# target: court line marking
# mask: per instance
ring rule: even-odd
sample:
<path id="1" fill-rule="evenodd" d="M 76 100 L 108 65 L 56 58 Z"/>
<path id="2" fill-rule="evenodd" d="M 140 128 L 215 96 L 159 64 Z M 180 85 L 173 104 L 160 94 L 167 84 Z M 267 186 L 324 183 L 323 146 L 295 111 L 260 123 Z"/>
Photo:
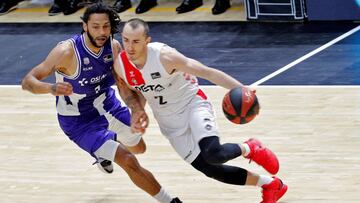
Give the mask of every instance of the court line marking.
<path id="1" fill-rule="evenodd" d="M 270 74 L 257 81 L 250 85 L 251 86 L 257 86 L 261 84 L 287 70 L 298 64 L 303 61 L 309 58 L 327 48 L 340 41 L 356 32 L 360 30 L 360 26 L 358 26 L 356 27 L 342 35 L 334 39 L 318 48 L 301 57 L 285 66 Z"/>

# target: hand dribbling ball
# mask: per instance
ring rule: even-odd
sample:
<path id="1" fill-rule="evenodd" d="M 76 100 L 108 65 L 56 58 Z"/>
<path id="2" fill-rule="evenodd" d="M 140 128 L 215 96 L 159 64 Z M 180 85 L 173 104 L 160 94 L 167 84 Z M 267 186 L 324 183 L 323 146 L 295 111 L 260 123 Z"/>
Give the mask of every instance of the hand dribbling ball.
<path id="1" fill-rule="evenodd" d="M 259 112 L 260 107 L 255 91 L 250 90 L 249 88 L 243 87 L 232 88 L 228 93 L 226 93 L 223 99 L 222 106 L 223 111 L 227 119 L 232 122 L 236 124 L 244 124 L 248 123 L 254 119 Z"/>

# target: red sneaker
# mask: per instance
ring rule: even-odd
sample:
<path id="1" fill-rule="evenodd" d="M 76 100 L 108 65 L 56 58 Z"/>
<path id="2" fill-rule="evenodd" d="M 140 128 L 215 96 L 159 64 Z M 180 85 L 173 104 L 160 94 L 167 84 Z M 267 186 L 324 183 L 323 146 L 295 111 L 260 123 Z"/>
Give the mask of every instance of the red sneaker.
<path id="1" fill-rule="evenodd" d="M 249 145 L 250 149 L 250 153 L 249 154 L 246 158 L 250 159 L 250 163 L 252 160 L 254 161 L 259 165 L 261 166 L 270 173 L 274 175 L 279 171 L 279 163 L 277 158 L 275 154 L 270 150 L 264 147 L 260 141 L 256 139 L 252 138 L 245 142 L 245 143 Z"/>
<path id="2" fill-rule="evenodd" d="M 263 192 L 262 199 L 263 199 L 261 203 L 275 203 L 287 192 L 288 186 L 284 184 L 283 183 L 279 178 L 275 177 L 272 177 L 275 179 L 270 183 L 262 186 L 262 194 Z"/>

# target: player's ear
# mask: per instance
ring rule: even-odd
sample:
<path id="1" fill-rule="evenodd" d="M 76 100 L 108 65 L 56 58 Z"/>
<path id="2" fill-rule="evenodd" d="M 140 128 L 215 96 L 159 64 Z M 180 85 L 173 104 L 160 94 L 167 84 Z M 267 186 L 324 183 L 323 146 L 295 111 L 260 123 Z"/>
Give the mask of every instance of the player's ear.
<path id="1" fill-rule="evenodd" d="M 88 30 L 87 29 L 87 25 L 84 21 L 83 24 L 83 29 L 86 33 Z"/>
<path id="2" fill-rule="evenodd" d="M 146 38 L 146 43 L 150 43 L 152 38 L 149 36 Z"/>

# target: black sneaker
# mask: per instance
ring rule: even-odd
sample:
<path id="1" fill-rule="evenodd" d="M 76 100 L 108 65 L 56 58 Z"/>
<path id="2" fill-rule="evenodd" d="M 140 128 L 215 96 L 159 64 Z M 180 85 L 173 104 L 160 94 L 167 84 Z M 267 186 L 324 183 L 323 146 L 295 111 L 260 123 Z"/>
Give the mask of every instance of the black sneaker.
<path id="1" fill-rule="evenodd" d="M 188 12 L 194 10 L 199 7 L 203 5 L 203 1 L 201 0 L 184 0 L 181 5 L 176 8 L 176 10 L 178 14 Z"/>
<path id="2" fill-rule="evenodd" d="M 55 3 L 50 7 L 50 8 L 48 12 L 49 17 L 50 16 L 54 16 L 60 14 L 62 11 L 59 5 Z"/>
<path id="3" fill-rule="evenodd" d="M 64 15 L 68 15 L 72 14 L 76 12 L 85 6 L 82 4 L 82 0 L 55 0 L 54 3 L 58 5 L 64 14 Z"/>
<path id="4" fill-rule="evenodd" d="M 11 11 L 16 9 L 19 2 L 20 2 L 24 0 L 2 0 L 0 3 L 0 15 L 3 15 L 9 13 Z"/>
<path id="5" fill-rule="evenodd" d="M 231 7 L 230 2 L 230 0 L 216 0 L 216 2 L 213 8 L 212 9 L 212 14 L 217 15 L 223 13 L 228 9 Z"/>
<path id="6" fill-rule="evenodd" d="M 123 12 L 131 8 L 132 6 L 131 1 L 129 0 L 118 0 L 114 3 L 113 7 L 116 12 L 119 13 Z"/>
<path id="7" fill-rule="evenodd" d="M 107 174 L 111 174 L 113 171 L 113 165 L 111 161 L 107 160 L 100 160 L 97 162 L 96 163 L 99 169 L 103 172 Z"/>
<path id="8" fill-rule="evenodd" d="M 157 6 L 157 0 L 141 0 L 141 1 L 137 7 L 135 11 L 137 15 L 138 14 L 144 13 L 148 11 L 152 8 L 156 6 Z"/>
<path id="9" fill-rule="evenodd" d="M 182 201 L 178 198 L 177 197 L 173 199 L 172 200 L 170 203 L 182 203 Z"/>

